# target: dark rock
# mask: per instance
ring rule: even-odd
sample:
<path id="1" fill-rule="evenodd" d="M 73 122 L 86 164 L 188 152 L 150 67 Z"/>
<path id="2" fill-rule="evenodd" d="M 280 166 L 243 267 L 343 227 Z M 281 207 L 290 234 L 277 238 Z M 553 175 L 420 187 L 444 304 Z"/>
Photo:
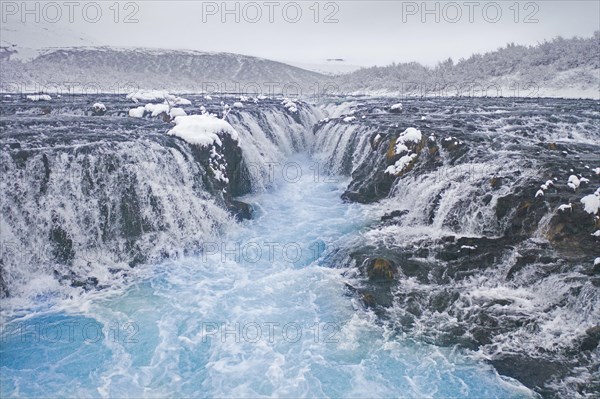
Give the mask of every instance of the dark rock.
<path id="1" fill-rule="evenodd" d="M 595 350 L 598 346 L 600 342 L 600 325 L 586 329 L 586 334 L 581 342 L 580 346 L 580 350 L 585 351 L 591 351 Z"/>
<path id="2" fill-rule="evenodd" d="M 381 221 L 391 220 L 403 216 L 409 212 L 408 210 L 396 210 L 389 213 L 388 213 L 381 217 Z"/>
<path id="3" fill-rule="evenodd" d="M 563 375 L 568 372 L 569 366 L 561 363 L 541 358 L 528 357 L 524 355 L 516 354 L 505 354 L 491 360 L 491 363 L 499 373 L 516 379 L 529 388 L 535 390 L 543 395 L 550 393 L 544 386 L 556 376 Z"/>
<path id="4" fill-rule="evenodd" d="M 241 201 L 235 200 L 231 200 L 229 210 L 237 218 L 235 219 L 239 221 L 252 219 L 253 214 L 253 210 L 252 206 L 247 203 Z"/>

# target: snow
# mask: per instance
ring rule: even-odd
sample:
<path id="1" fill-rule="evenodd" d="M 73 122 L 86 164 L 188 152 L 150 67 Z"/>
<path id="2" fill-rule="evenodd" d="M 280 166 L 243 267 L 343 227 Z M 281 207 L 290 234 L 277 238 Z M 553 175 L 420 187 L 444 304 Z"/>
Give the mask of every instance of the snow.
<path id="1" fill-rule="evenodd" d="M 242 102 L 234 102 L 233 105 L 234 108 L 243 108 L 244 106 Z"/>
<path id="2" fill-rule="evenodd" d="M 162 90 L 137 90 L 139 91 L 131 92 L 125 97 L 132 100 L 136 103 L 141 102 L 150 102 L 160 100 L 165 100 L 176 105 L 191 105 L 191 101 L 187 99 L 170 94 L 166 91 Z"/>
<path id="3" fill-rule="evenodd" d="M 402 110 L 403 107 L 401 103 L 395 103 L 397 104 L 393 104 L 390 108 L 392 110 Z"/>
<path id="4" fill-rule="evenodd" d="M 598 258 L 595 258 L 594 262 L 594 266 L 599 265 L 600 263 L 600 257 L 596 257 Z"/>
<path id="5" fill-rule="evenodd" d="M 287 98 L 285 98 L 281 101 L 285 108 L 286 107 L 288 111 L 294 113 L 298 111 L 296 105 L 294 101 Z"/>
<path id="6" fill-rule="evenodd" d="M 352 116 L 348 116 L 343 119 L 343 121 L 348 123 L 353 121 L 356 120 L 356 117 Z"/>
<path id="7" fill-rule="evenodd" d="M 102 103 L 96 102 L 98 103 L 94 103 L 92 107 L 95 110 L 99 112 L 100 111 L 106 111 L 106 106 Z"/>
<path id="8" fill-rule="evenodd" d="M 205 95 L 204 98 L 206 100 L 210 100 L 208 101 L 212 100 L 212 97 L 209 95 Z"/>
<path id="9" fill-rule="evenodd" d="M 572 205 L 570 202 L 567 206 L 567 204 L 563 204 L 558 207 L 559 212 L 560 211 L 564 211 L 568 209 L 572 209 Z"/>
<path id="10" fill-rule="evenodd" d="M 149 102 L 159 100 L 164 100 L 168 94 L 166 91 L 158 90 L 139 90 L 134 92 L 130 93 L 125 98 L 130 99 L 137 103 L 138 102 Z"/>
<path id="11" fill-rule="evenodd" d="M 541 189 L 537 191 L 535 195 L 535 198 L 542 196 L 544 196 L 544 191 Z"/>
<path id="12" fill-rule="evenodd" d="M 199 115 L 179 116 L 175 118 L 175 122 L 176 126 L 170 130 L 167 134 L 179 137 L 191 144 L 195 144 L 206 147 L 213 144 L 222 145 L 221 141 L 217 134 L 222 133 L 229 134 L 233 140 L 238 140 L 238 134 L 228 122 L 222 119 L 217 118 L 213 116 L 204 114 L 205 115 Z"/>
<path id="13" fill-rule="evenodd" d="M 170 109 L 169 105 L 165 103 L 159 104 L 148 103 L 145 107 L 145 110 L 150 113 L 152 117 L 156 117 L 162 113 L 166 113 L 168 114 Z"/>
<path id="14" fill-rule="evenodd" d="M 51 99 L 51 97 L 49 95 L 45 94 L 39 94 L 37 95 L 27 95 L 26 98 L 32 101 L 50 101 Z"/>
<path id="15" fill-rule="evenodd" d="M 462 249 L 466 249 L 473 250 L 477 248 L 477 246 L 462 245 L 461 247 L 461 251 Z"/>
<path id="16" fill-rule="evenodd" d="M 178 97 L 174 100 L 175 105 L 190 105 L 192 104 L 190 100 L 184 98 Z"/>
<path id="17" fill-rule="evenodd" d="M 570 175 L 568 179 L 568 183 L 567 185 L 574 190 L 575 190 L 579 187 L 580 183 L 580 181 L 578 177 L 574 175 Z"/>
<path id="18" fill-rule="evenodd" d="M 413 154 L 403 156 L 393 165 L 388 166 L 385 171 L 386 173 L 391 174 L 398 174 L 402 172 L 404 168 L 412 162 L 417 156 L 418 155 L 413 153 Z"/>
<path id="19" fill-rule="evenodd" d="M 417 143 L 421 141 L 422 137 L 422 135 L 420 131 L 415 128 L 409 127 L 411 128 L 407 128 L 399 137 L 398 140 L 402 140 L 404 142 L 411 141 Z"/>
<path id="20" fill-rule="evenodd" d="M 144 106 L 139 106 L 141 107 L 134 108 L 129 110 L 129 115 L 130 117 L 141 118 L 144 116 L 145 108 Z"/>
<path id="21" fill-rule="evenodd" d="M 169 115 L 173 118 L 174 118 L 178 116 L 185 116 L 188 114 L 181 108 L 175 107 L 177 108 L 172 108 L 169 113 Z"/>
<path id="22" fill-rule="evenodd" d="M 395 150 L 395 154 L 401 154 L 404 152 L 408 152 L 409 150 L 405 143 L 409 142 L 418 143 L 422 140 L 422 134 L 418 129 L 410 127 L 405 130 L 402 134 L 400 134 L 396 141 Z M 398 174 L 416 158 L 417 154 L 414 153 L 402 156 L 394 165 L 391 165 L 386 168 L 385 172 L 391 174 Z"/>
<path id="23" fill-rule="evenodd" d="M 592 170 L 595 174 L 600 175 L 600 167 L 593 169 Z"/>
<path id="24" fill-rule="evenodd" d="M 588 213 L 593 214 L 597 214 L 600 207 L 600 197 L 596 194 L 591 194 L 584 197 L 580 200 L 583 205 L 584 203 L 584 210 Z"/>
<path id="25" fill-rule="evenodd" d="M 595 232 L 591 234 L 593 236 L 600 237 L 600 230 L 596 230 Z"/>

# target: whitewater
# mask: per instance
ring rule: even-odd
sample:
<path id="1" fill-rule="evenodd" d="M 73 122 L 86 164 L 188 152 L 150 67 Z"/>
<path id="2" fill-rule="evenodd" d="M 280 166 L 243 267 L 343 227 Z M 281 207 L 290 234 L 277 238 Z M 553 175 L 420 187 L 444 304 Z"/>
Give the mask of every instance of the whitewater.
<path id="1" fill-rule="evenodd" d="M 3 397 L 274 397 L 430 397 L 509 398 L 534 397 L 533 393 L 514 380 L 499 376 L 492 367 L 460 350 L 421 343 L 390 329 L 348 292 L 353 277 L 343 265 L 333 263 L 336 249 L 360 238 L 376 217 L 365 205 L 344 203 L 340 198 L 349 178 L 322 174 L 308 155 L 298 155 L 286 160 L 294 165 L 293 173 L 274 173 L 272 188 L 242 198 L 254 208 L 254 219 L 230 225 L 219 239 L 202 243 L 202 253 L 132 270 L 128 283 L 95 290 L 70 298 L 38 297 L 33 305 L 3 315 L 1 384 Z"/>

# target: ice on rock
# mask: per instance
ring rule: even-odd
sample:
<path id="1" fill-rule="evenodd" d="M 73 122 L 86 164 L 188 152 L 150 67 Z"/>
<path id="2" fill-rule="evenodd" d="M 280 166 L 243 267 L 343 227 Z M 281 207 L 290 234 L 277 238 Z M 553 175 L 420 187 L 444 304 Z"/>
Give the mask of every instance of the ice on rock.
<path id="1" fill-rule="evenodd" d="M 541 189 L 537 191 L 535 195 L 535 199 L 536 198 L 543 196 L 544 196 L 544 191 Z"/>
<path id="2" fill-rule="evenodd" d="M 210 115 L 205 114 L 203 115 L 197 115 L 179 116 L 175 118 L 175 122 L 176 126 L 170 130 L 167 134 L 179 137 L 191 144 L 195 144 L 206 147 L 213 144 L 222 145 L 221 141 L 217 134 L 220 133 L 225 133 L 230 135 L 232 139 L 238 141 L 238 134 L 228 122 Z"/>

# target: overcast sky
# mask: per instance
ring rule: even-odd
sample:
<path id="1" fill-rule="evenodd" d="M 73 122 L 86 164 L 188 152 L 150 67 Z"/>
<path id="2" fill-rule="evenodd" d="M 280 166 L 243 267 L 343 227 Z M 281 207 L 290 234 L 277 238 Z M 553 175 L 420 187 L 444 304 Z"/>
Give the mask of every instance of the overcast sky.
<path id="1" fill-rule="evenodd" d="M 101 45 L 136 46 L 234 52 L 285 61 L 312 63 L 325 63 L 327 59 L 340 58 L 353 65 L 384 65 L 394 62 L 416 61 L 431 65 L 442 59 L 467 57 L 473 53 L 493 50 L 509 42 L 532 44 L 560 35 L 564 37 L 580 36 L 589 37 L 600 27 L 600 1 L 554 1 L 518 2 L 515 8 L 515 1 L 479 2 L 428 2 L 426 6 L 430 13 L 426 14 L 421 2 L 385 1 L 352 1 L 316 2 L 312 0 L 294 2 L 282 1 L 264 2 L 228 2 L 226 7 L 233 12 L 226 14 L 221 2 L 179 1 L 150 1 L 120 2 L 118 15 L 112 1 L 80 2 L 71 10 L 73 23 L 69 19 L 69 9 L 59 0 L 60 16 L 56 13 L 56 7 L 43 2 L 28 5 L 34 13 L 22 15 L 21 2 L 2 1 L 2 21 L 5 27 L 25 18 L 28 26 L 35 25 L 35 12 L 40 15 L 40 24 L 60 32 L 69 29 L 72 33 L 39 37 L 33 42 L 62 46 L 65 35 L 86 36 Z M 129 14 L 129 20 L 138 22 L 124 23 Z M 12 34 L 24 36 L 21 30 Z M 97 17 L 98 4 L 102 15 Z"/>

